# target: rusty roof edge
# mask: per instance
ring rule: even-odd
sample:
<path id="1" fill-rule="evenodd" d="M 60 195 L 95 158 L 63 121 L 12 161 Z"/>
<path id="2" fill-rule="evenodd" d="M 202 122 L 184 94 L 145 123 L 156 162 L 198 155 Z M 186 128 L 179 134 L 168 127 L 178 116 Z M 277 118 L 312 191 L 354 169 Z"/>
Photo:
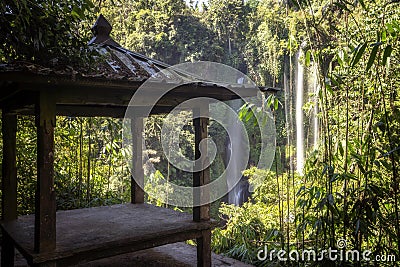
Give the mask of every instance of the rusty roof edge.
<path id="1" fill-rule="evenodd" d="M 142 83 L 147 81 L 153 83 L 167 83 L 179 85 L 196 85 L 200 87 L 214 87 L 237 88 L 250 90 L 256 88 L 262 92 L 276 93 L 282 90 L 280 88 L 264 86 L 260 86 L 249 84 L 231 84 L 219 82 L 194 80 L 179 81 L 159 78 L 154 77 L 150 80 L 144 77 L 140 78 L 132 79 L 134 77 L 126 78 L 118 78 L 102 76 L 87 75 L 80 73 L 73 75 L 69 73 L 61 74 L 56 72 L 50 73 L 37 73 L 25 70 L 17 70 L 0 70 L 0 80 L 3 81 L 8 81 L 19 82 L 18 76 L 23 74 L 26 79 L 23 83 L 37 83 L 56 84 L 62 82 L 73 82 L 90 84 L 91 83 L 97 84 L 100 83 L 104 83 L 104 86 L 108 86 L 110 83 L 114 83 L 114 87 L 118 87 L 118 82 L 124 87 L 128 85 L 129 83 L 138 82 Z M 35 76 L 39 79 L 32 80 Z"/>
<path id="2" fill-rule="evenodd" d="M 113 46 L 114 49 L 119 50 L 119 51 L 124 53 L 128 53 L 142 60 L 149 61 L 150 61 L 156 65 L 163 68 L 168 68 L 172 66 L 168 64 L 158 60 L 151 58 L 139 53 L 132 51 L 121 46 Z M 109 46 L 111 46 L 110 44 Z"/>
<path id="3" fill-rule="evenodd" d="M 260 86 L 259 86 L 258 85 L 259 90 L 263 92 L 267 92 L 276 93 L 282 91 L 282 89 L 277 87 Z"/>

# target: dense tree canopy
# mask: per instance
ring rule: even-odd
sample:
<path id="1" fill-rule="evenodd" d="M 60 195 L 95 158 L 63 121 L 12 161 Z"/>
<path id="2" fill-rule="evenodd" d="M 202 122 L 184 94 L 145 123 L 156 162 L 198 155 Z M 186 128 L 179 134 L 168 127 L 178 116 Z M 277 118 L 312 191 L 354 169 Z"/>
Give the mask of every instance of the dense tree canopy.
<path id="1" fill-rule="evenodd" d="M 52 1 L 11 1 L 5 0 L 0 5 L 1 14 L 0 17 L 1 30 L 0 41 L 1 45 L 0 50 L 0 60 L 5 61 L 24 60 L 37 62 L 43 64 L 57 63 L 59 61 L 65 63 L 77 62 L 82 56 L 86 59 L 85 52 L 87 53 L 85 46 L 88 39 L 87 22 L 94 19 L 94 4 L 89 0 L 66 0 L 54 2 Z"/>
<path id="2" fill-rule="evenodd" d="M 5 0 L 0 5 L 0 60 L 4 62 L 27 61 L 55 67 L 59 64 L 84 64 L 91 60 L 86 48 L 91 26 L 100 12 L 113 24 L 113 38 L 123 46 L 171 64 L 189 61 L 207 60 L 225 63 L 246 73 L 260 85 L 277 86 L 283 89 L 277 96 L 268 98 L 277 126 L 277 153 L 271 171 L 252 169 L 245 171 L 251 182 L 264 180 L 250 200 L 241 207 L 222 205 L 218 214 L 218 202 L 213 211 L 215 218 L 222 217 L 227 220 L 225 227 L 215 229 L 213 237 L 214 250 L 260 266 L 278 266 L 283 263 L 274 258 L 272 262 L 257 261 L 257 250 L 266 244 L 272 248 L 298 249 L 335 247 L 337 239 L 346 239 L 348 248 L 361 250 L 369 248 L 375 254 L 393 254 L 400 260 L 399 182 L 400 120 L 399 99 L 400 75 L 400 2 L 385 0 L 334 1 L 211 0 L 202 8 L 187 4 L 182 0 L 105 0 L 101 1 L 81 0 L 50 1 L 46 0 Z M 57 199 L 58 208 L 65 209 L 127 201 L 129 194 L 129 173 L 123 159 L 121 122 L 113 119 L 94 118 L 90 119 L 60 117 L 57 127 L 56 142 L 57 146 L 56 165 Z M 309 119 L 312 108 L 318 106 L 319 140 L 315 146 L 308 145 L 304 176 L 294 171 L 296 149 L 293 105 L 297 59 L 309 74 L 315 72 L 319 90 L 305 96 L 304 115 Z M 20 214 L 32 212 L 35 180 L 35 153 L 34 124 L 31 118 L 19 117 L 18 160 L 19 210 Z M 190 177 L 170 167 L 159 146 L 160 130 L 163 120 L 161 116 L 147 119 L 146 132 L 151 149 L 145 152 L 158 169 L 151 179 L 166 177 L 180 183 L 190 183 Z M 188 140 L 181 148 L 192 157 L 193 131 L 189 125 L 180 132 Z M 227 136 L 215 125 L 210 125 L 210 131 L 216 133 L 222 144 Z M 221 156 L 211 171 L 219 174 L 224 166 Z M 318 264 L 322 266 L 344 266 L 327 261 Z M 394 266 L 394 262 L 385 262 L 378 266 Z M 149 187 L 148 190 L 169 190 Z M 158 200 L 147 199 L 154 203 Z"/>

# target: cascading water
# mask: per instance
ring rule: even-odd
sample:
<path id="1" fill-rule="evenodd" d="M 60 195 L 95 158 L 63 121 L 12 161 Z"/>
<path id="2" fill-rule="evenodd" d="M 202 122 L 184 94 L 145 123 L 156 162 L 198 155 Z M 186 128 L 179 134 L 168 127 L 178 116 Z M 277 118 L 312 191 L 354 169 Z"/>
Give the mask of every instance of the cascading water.
<path id="1" fill-rule="evenodd" d="M 318 71 L 317 67 L 318 67 L 314 62 L 312 71 L 313 79 L 313 85 L 314 101 L 313 120 L 313 132 L 314 130 L 313 143 L 314 149 L 317 149 L 318 145 L 319 131 L 319 126 L 318 117 L 317 115 L 319 111 L 318 102 L 319 87 L 318 80 Z"/>
<path id="2" fill-rule="evenodd" d="M 300 58 L 302 55 L 302 50 L 297 51 L 296 68 L 296 103 L 295 108 L 296 130 L 296 169 L 299 174 L 303 176 L 304 160 L 304 117 L 303 112 L 304 80 L 304 68 L 301 62 Z"/>
<path id="3" fill-rule="evenodd" d="M 233 189 L 228 193 L 228 203 L 233 204 L 237 206 L 241 206 L 244 202 L 248 200 L 249 195 L 248 188 L 248 183 L 247 178 L 241 177 L 240 181 L 235 185 L 228 184 L 228 188 L 229 187 Z M 234 166 L 238 166 L 238 162 L 240 161 L 241 153 L 231 153 L 234 151 L 242 151 L 241 146 L 243 145 L 239 142 L 231 142 L 231 140 L 228 140 L 226 155 L 227 159 L 231 161 Z M 241 140 L 241 131 L 236 118 L 230 118 L 233 120 L 230 124 L 230 133 L 233 140 Z M 240 172 L 244 170 L 238 170 L 237 168 L 233 168 L 227 171 L 227 177 L 237 177 L 242 176 Z M 234 100 L 229 102 L 229 106 L 236 111 L 240 108 L 242 104 L 242 100 Z M 228 183 L 232 180 L 228 179 Z"/>

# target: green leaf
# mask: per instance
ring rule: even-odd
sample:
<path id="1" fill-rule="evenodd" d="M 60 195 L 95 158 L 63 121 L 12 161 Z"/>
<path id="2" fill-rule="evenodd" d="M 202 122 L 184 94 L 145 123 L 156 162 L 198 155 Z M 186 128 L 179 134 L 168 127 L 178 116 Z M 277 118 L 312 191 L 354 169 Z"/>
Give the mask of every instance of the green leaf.
<path id="1" fill-rule="evenodd" d="M 393 24 L 389 23 L 387 23 L 386 26 L 386 28 L 389 34 L 390 34 L 394 37 L 396 36 L 396 32 L 394 28 L 393 29 Z"/>
<path id="2" fill-rule="evenodd" d="M 338 148 L 341 156 L 343 157 L 344 153 L 344 151 L 343 146 L 341 141 L 338 145 Z"/>
<path id="3" fill-rule="evenodd" d="M 339 82 L 334 78 L 336 77 L 330 76 L 330 79 L 333 85 L 335 86 L 339 86 Z"/>
<path id="4" fill-rule="evenodd" d="M 93 2 L 89 0 L 90 1 L 85 1 L 86 5 L 87 5 L 88 9 L 96 7 L 95 6 Z M 113 1 L 110 2 L 114 5 Z"/>
<path id="5" fill-rule="evenodd" d="M 311 58 L 311 54 L 310 50 L 307 50 L 305 58 L 305 65 L 308 67 L 310 64 Z"/>
<path id="6" fill-rule="evenodd" d="M 391 45 L 387 45 L 384 51 L 383 57 L 382 60 L 382 65 L 386 65 L 388 57 L 390 57 L 390 56 L 392 52 L 392 50 L 393 50 Z"/>
<path id="7" fill-rule="evenodd" d="M 332 176 L 332 179 L 331 177 L 330 182 L 334 182 L 341 178 L 341 175 L 340 175 L 336 173 L 335 172 Z"/>
<path id="8" fill-rule="evenodd" d="M 83 9 L 81 9 L 76 6 L 74 6 L 71 12 L 71 15 L 77 18 L 83 19 L 84 18 L 84 14 L 82 10 Z"/>
<path id="9" fill-rule="evenodd" d="M 325 84 L 326 86 L 327 91 L 331 94 L 333 94 L 333 92 L 332 87 L 328 84 L 327 83 Z"/>
<path id="10" fill-rule="evenodd" d="M 353 7 L 355 6 L 354 3 L 352 3 L 346 0 L 342 0 L 340 1 L 345 2 L 343 3 L 347 5 L 345 6 L 349 5 Z"/>
<path id="11" fill-rule="evenodd" d="M 377 52 L 379 47 L 379 45 L 375 45 L 377 46 L 374 46 L 371 52 L 367 65 L 366 71 L 368 71 L 372 66 L 376 57 Z"/>
<path id="12" fill-rule="evenodd" d="M 245 117 L 245 121 L 248 122 L 253 115 L 252 111 L 249 109 L 248 112 Z"/>
<path id="13" fill-rule="evenodd" d="M 340 65 L 342 68 L 344 64 L 342 56 L 343 56 L 343 51 L 338 51 L 336 55 L 337 60 L 339 65 Z"/>
<path id="14" fill-rule="evenodd" d="M 365 4 L 364 0 L 358 0 L 362 7 L 365 11 L 368 11 L 368 9 Z"/>
<path id="15" fill-rule="evenodd" d="M 336 2 L 336 3 L 333 4 L 337 6 L 340 8 L 340 9 L 345 10 L 349 12 L 351 12 L 349 8 L 345 5 L 341 3 Z"/>
<path id="16" fill-rule="evenodd" d="M 395 30 L 400 31 L 400 24 L 395 20 L 391 22 L 393 23 L 392 24 Z"/>
<path id="17" fill-rule="evenodd" d="M 270 108 L 272 104 L 273 96 L 272 94 L 268 96 L 267 101 L 267 106 Z"/>
<path id="18" fill-rule="evenodd" d="M 356 53 L 353 58 L 352 62 L 352 67 L 354 67 L 359 61 L 364 53 L 367 46 L 367 42 L 365 42 L 360 48 L 360 46 L 356 49 Z"/>
<path id="19" fill-rule="evenodd" d="M 381 41 L 384 42 L 387 40 L 387 31 L 385 30 L 383 30 L 381 34 Z"/>
<path id="20" fill-rule="evenodd" d="M 277 98 L 275 98 L 274 101 L 274 110 L 277 110 L 279 106 L 279 102 Z"/>
<path id="21" fill-rule="evenodd" d="M 302 185 L 296 194 L 296 196 L 299 196 L 302 191 L 305 191 L 306 187 L 303 185 Z"/>

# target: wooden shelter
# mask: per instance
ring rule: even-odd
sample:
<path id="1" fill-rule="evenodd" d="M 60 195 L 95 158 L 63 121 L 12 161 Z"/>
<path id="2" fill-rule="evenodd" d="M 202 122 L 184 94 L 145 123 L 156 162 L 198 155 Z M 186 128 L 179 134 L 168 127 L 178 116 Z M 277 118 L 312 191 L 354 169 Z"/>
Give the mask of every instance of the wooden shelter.
<path id="1" fill-rule="evenodd" d="M 54 186 L 54 129 L 56 125 L 56 116 L 77 116 L 92 117 L 97 116 L 122 118 L 133 95 L 146 79 L 168 66 L 161 62 L 153 60 L 123 48 L 110 38 L 111 26 L 101 15 L 92 29 L 95 35 L 91 43 L 99 52 L 108 55 L 106 63 L 108 70 L 93 74 L 87 75 L 67 70 L 60 71 L 33 65 L 29 66 L 3 65 L 0 70 L 0 105 L 2 109 L 3 155 L 2 184 L 2 266 L 13 266 L 14 258 L 14 249 L 17 248 L 32 266 L 64 266 L 190 239 L 197 239 L 197 254 L 198 266 L 211 266 L 211 251 L 210 247 L 212 223 L 209 213 L 209 205 L 193 207 L 193 216 L 167 209 L 152 206 L 144 203 L 144 190 L 131 178 L 131 203 L 101 207 L 64 211 L 56 211 L 56 194 Z M 37 183 L 34 215 L 17 216 L 17 183 L 16 150 L 17 115 L 35 115 L 37 130 Z M 236 94 L 224 87 L 209 82 L 197 82 L 180 86 L 165 95 L 152 109 L 152 114 L 167 112 L 183 101 L 196 97 L 208 97 L 222 101 L 238 98 Z M 133 143 L 133 164 L 136 181 L 143 181 L 142 142 L 143 119 L 140 105 L 132 119 Z M 208 117 L 194 118 L 196 148 L 202 139 L 207 137 Z M 193 185 L 200 186 L 210 182 L 209 168 L 193 173 Z M 228 85 L 239 87 L 250 95 L 255 95 L 260 88 L 241 85 Z M 152 84 L 155 91 L 166 80 L 161 80 Z M 208 110 L 196 110 L 202 114 L 207 114 Z M 198 159 L 200 153 L 197 148 L 195 154 Z M 148 103 L 143 99 L 143 108 Z"/>

